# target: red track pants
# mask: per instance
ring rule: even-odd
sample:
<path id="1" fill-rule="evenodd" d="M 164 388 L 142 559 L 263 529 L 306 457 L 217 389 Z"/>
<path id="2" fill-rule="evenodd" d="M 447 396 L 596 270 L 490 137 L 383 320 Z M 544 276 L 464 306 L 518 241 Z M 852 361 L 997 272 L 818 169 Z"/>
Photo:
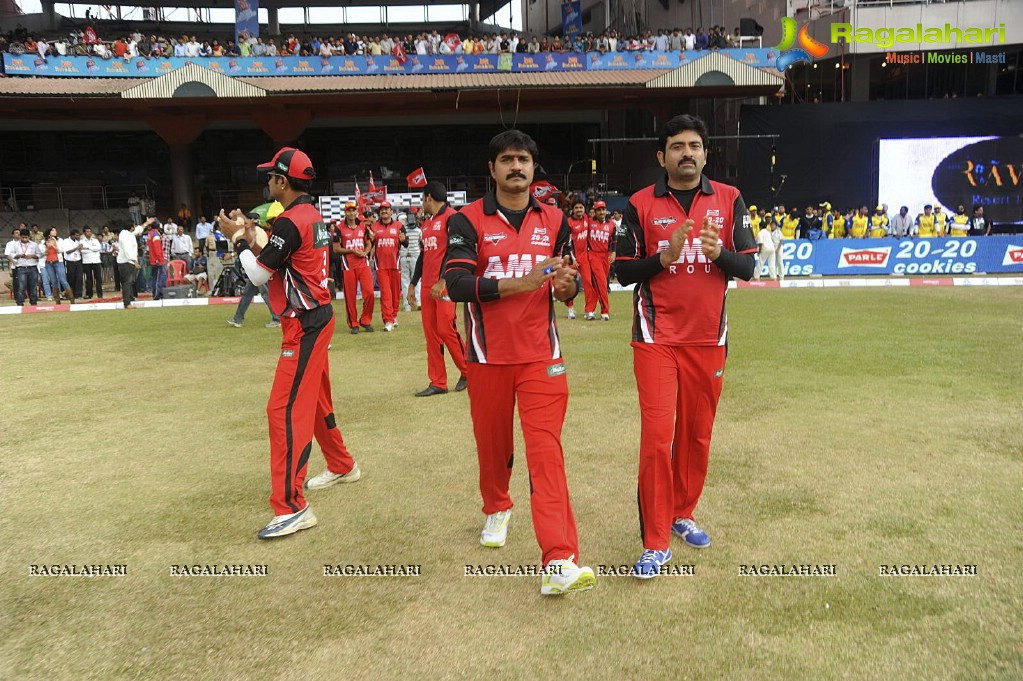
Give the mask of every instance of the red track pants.
<path id="1" fill-rule="evenodd" d="M 587 253 L 576 254 L 577 261 L 576 265 L 579 271 L 582 283 L 582 289 L 581 293 L 585 296 L 585 300 L 588 301 L 591 295 L 590 272 L 589 262 Z M 574 300 L 570 300 L 565 303 L 567 307 L 574 308 Z"/>
<path id="2" fill-rule="evenodd" d="M 484 514 L 490 514 L 512 508 L 509 486 L 514 456 L 513 420 L 516 399 L 523 433 L 531 493 L 530 503 L 534 529 L 544 565 L 555 559 L 579 558 L 577 530 L 569 499 L 561 437 L 568 399 L 568 388 L 562 360 L 552 360 L 521 365 L 492 365 L 469 362 L 467 368 L 469 397 L 480 470 L 479 478 Z"/>
<path id="3" fill-rule="evenodd" d="M 609 252 L 599 252 L 591 251 L 586 254 L 589 261 L 589 277 L 585 279 L 586 283 L 585 312 L 590 313 L 595 311 L 598 301 L 600 305 L 602 314 L 609 314 L 608 284 L 610 271 Z"/>
<path id="4" fill-rule="evenodd" d="M 445 345 L 461 376 L 466 373 L 465 346 L 456 324 L 456 306 L 454 302 L 446 300 L 433 300 L 429 295 L 428 291 L 424 291 L 421 308 L 423 327 L 427 350 L 428 374 L 430 384 L 444 389 L 448 388 L 446 368 L 443 354 Z"/>
<path id="5" fill-rule="evenodd" d="M 401 282 L 400 269 L 377 269 L 377 277 L 380 290 L 382 320 L 384 324 L 395 322 L 397 315 L 401 292 Z"/>
<path id="6" fill-rule="evenodd" d="M 305 313 L 299 318 L 281 317 L 283 337 L 281 351 L 267 407 L 269 429 L 272 490 L 270 502 L 276 516 L 302 511 L 306 505 L 303 489 L 313 436 L 319 445 L 329 470 L 336 473 L 348 473 L 354 466 L 354 461 L 347 449 L 336 423 L 333 411 L 329 373 L 328 348 L 336 325 L 332 307 L 327 305 Z"/>
<path id="7" fill-rule="evenodd" d="M 634 361 L 641 415 L 641 435 L 639 469 L 639 494 L 640 526 L 644 549 L 663 550 L 668 549 L 672 522 L 679 518 L 691 518 L 702 492 L 707 474 L 711 437 L 716 410 L 722 387 L 726 350 L 724 346 L 668 346 L 633 342 Z"/>
<path id="8" fill-rule="evenodd" d="M 372 273 L 368 266 L 354 268 L 343 271 L 343 283 L 348 327 L 352 328 L 361 325 L 368 325 L 372 323 L 374 303 L 374 293 Z M 363 303 L 361 317 L 357 317 L 356 300 L 357 290 L 357 283 L 361 288 Z"/>

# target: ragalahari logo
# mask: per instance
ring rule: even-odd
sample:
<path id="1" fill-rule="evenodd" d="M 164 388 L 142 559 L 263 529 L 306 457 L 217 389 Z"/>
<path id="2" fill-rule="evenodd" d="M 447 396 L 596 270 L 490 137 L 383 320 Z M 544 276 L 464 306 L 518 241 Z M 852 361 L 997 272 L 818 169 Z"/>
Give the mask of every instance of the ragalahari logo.
<path id="1" fill-rule="evenodd" d="M 1003 258 L 1002 266 L 1023 265 L 1023 246 L 1009 245 Z"/>
<path id="2" fill-rule="evenodd" d="M 838 266 L 838 268 L 855 267 L 860 267 L 883 268 L 887 267 L 891 251 L 891 247 L 881 247 L 870 249 L 857 249 L 843 248 Z"/>
<path id="3" fill-rule="evenodd" d="M 829 49 L 826 45 L 809 36 L 807 24 L 797 31 L 797 25 L 794 19 L 785 16 L 782 20 L 782 41 L 774 48 L 782 52 L 777 61 L 777 70 L 782 71 L 799 62 L 812 63 L 813 59 L 819 59 L 826 55 Z"/>

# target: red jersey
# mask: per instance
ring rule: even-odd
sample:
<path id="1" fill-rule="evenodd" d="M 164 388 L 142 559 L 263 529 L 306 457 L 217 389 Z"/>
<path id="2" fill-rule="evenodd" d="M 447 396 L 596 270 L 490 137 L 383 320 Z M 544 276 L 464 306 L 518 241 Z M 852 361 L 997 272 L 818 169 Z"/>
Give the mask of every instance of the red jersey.
<path id="1" fill-rule="evenodd" d="M 371 226 L 375 236 L 375 256 L 378 269 L 399 270 L 399 261 L 400 235 L 402 227 L 400 222 L 393 220 L 386 225 L 378 221 Z"/>
<path id="2" fill-rule="evenodd" d="M 647 258 L 668 249 L 670 235 L 690 217 L 695 223 L 678 260 L 667 268 L 634 287 L 633 342 L 681 346 L 709 346 L 725 345 L 727 340 L 727 318 L 725 307 L 728 276 L 702 253 L 699 233 L 705 216 L 720 228 L 722 248 L 741 253 L 755 253 L 757 249 L 745 205 L 737 188 L 703 178 L 701 186 L 696 190 L 688 214 L 667 186 L 665 176 L 660 181 L 635 193 L 631 198 L 623 220 L 624 232 L 617 244 L 617 259 Z"/>
<path id="3" fill-rule="evenodd" d="M 567 222 L 571 230 L 574 251 L 577 255 L 586 253 L 588 250 L 589 218 L 585 217 L 578 220 L 568 216 Z"/>
<path id="4" fill-rule="evenodd" d="M 445 203 L 443 208 L 422 226 L 421 249 L 423 261 L 422 268 L 422 284 L 423 290 L 429 289 L 440 280 L 441 276 L 442 265 L 447 251 L 448 233 L 448 219 L 456 214 L 455 210 Z"/>
<path id="5" fill-rule="evenodd" d="M 342 248 L 366 251 L 371 243 L 368 226 L 364 223 L 358 222 L 354 228 L 345 221 L 341 221 L 335 231 L 334 241 L 340 244 Z M 368 265 L 366 257 L 360 257 L 353 253 L 341 254 L 340 258 L 343 270 L 357 269 Z"/>
<path id="6" fill-rule="evenodd" d="M 152 228 L 146 238 L 148 253 L 149 264 L 154 265 L 162 265 L 167 263 L 163 247 L 161 231 L 157 228 Z"/>
<path id="7" fill-rule="evenodd" d="M 329 230 L 310 195 L 301 195 L 274 221 L 267 246 L 263 248 L 257 259 L 258 264 L 273 273 L 268 283 L 271 307 L 278 316 L 297 317 L 306 311 L 330 304 L 331 300 L 328 284 L 328 263 L 331 238 Z"/>
<path id="8" fill-rule="evenodd" d="M 601 223 L 595 218 L 590 220 L 588 229 L 589 235 L 588 243 L 590 251 L 600 253 L 609 253 L 613 248 L 615 239 L 614 238 L 616 227 L 615 223 L 609 219 Z"/>
<path id="9" fill-rule="evenodd" d="M 563 213 L 554 207 L 539 203 L 532 198 L 517 230 L 500 211 L 494 194 L 490 193 L 450 217 L 446 271 L 455 267 L 469 271 L 477 277 L 475 288 L 480 291 L 480 281 L 525 276 L 538 263 L 554 255 L 571 255 L 571 232 Z M 561 350 L 555 320 L 555 311 L 550 280 L 534 292 L 483 301 L 466 302 L 466 330 L 469 341 L 467 361 L 500 365 L 529 363 L 561 358 Z"/>

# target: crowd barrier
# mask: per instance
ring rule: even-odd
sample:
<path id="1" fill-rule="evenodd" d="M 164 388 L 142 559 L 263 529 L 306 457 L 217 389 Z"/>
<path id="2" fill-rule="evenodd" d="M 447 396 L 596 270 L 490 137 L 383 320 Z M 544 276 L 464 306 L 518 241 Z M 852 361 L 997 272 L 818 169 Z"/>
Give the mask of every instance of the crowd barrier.
<path id="1" fill-rule="evenodd" d="M 963 238 L 867 239 L 805 240 L 791 240 L 781 243 L 786 276 L 915 275 L 944 276 L 1007 273 L 1023 273 L 1023 235 L 997 235 L 982 237 Z M 764 264 L 761 275 L 768 271 Z"/>
<path id="2" fill-rule="evenodd" d="M 88 77 L 128 77 L 135 78 L 158 77 L 191 63 L 197 64 L 229 76 L 279 76 L 456 74 L 460 73 L 610 71 L 657 69 L 673 69 L 707 55 L 712 51 L 678 52 L 550 53 L 528 54 L 433 55 L 409 55 L 404 62 L 393 56 L 267 57 L 154 58 L 106 59 L 80 56 L 50 57 L 44 60 L 36 55 L 2 54 L 7 76 Z M 767 48 L 718 50 L 723 54 L 757 68 L 776 66 L 777 51 Z"/>

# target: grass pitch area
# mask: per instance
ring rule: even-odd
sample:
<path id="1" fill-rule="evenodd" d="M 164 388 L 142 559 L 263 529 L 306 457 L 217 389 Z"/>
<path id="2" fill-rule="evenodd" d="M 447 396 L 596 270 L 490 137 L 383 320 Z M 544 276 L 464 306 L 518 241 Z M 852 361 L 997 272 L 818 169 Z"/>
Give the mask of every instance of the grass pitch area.
<path id="1" fill-rule="evenodd" d="M 350 336 L 340 327 L 331 354 L 336 413 L 346 441 L 363 470 L 363 481 L 309 494 L 320 526 L 274 542 L 258 542 L 256 532 L 271 518 L 265 408 L 279 341 L 265 307 L 253 304 L 243 329 L 227 327 L 228 306 L 0 317 L 4 347 L 2 473 L 3 522 L 0 667 L 6 679 L 640 678 L 805 679 L 1006 679 L 1023 677 L 1021 545 L 1023 470 L 1023 289 L 913 289 L 741 290 L 729 294 L 731 347 L 705 494 L 696 515 L 714 544 L 699 552 L 674 541 L 675 565 L 693 565 L 693 574 L 643 582 L 627 577 L 600 576 L 595 590 L 558 599 L 539 597 L 539 577 L 469 577 L 466 565 L 535 565 L 540 555 L 532 534 L 524 456 L 511 483 L 516 505 L 506 548 L 483 549 L 474 444 L 465 393 L 413 399 L 427 383 L 419 314 L 402 312 L 396 333 Z M 584 564 L 614 568 L 639 558 L 636 483 L 639 424 L 629 342 L 629 294 L 614 294 L 611 323 L 559 320 L 572 394 L 563 436 Z M 324 576 L 324 567 L 388 565 L 420 565 L 418 577 Z M 267 576 L 171 576 L 176 566 L 266 565 Z M 881 576 L 884 566 L 932 566 L 976 567 L 973 576 Z M 125 576 L 38 576 L 32 570 L 92 565 L 127 565 Z M 835 576 L 751 576 L 742 570 L 795 566 L 834 566 Z M 322 458 L 314 447 L 309 474 L 323 470 Z"/>

